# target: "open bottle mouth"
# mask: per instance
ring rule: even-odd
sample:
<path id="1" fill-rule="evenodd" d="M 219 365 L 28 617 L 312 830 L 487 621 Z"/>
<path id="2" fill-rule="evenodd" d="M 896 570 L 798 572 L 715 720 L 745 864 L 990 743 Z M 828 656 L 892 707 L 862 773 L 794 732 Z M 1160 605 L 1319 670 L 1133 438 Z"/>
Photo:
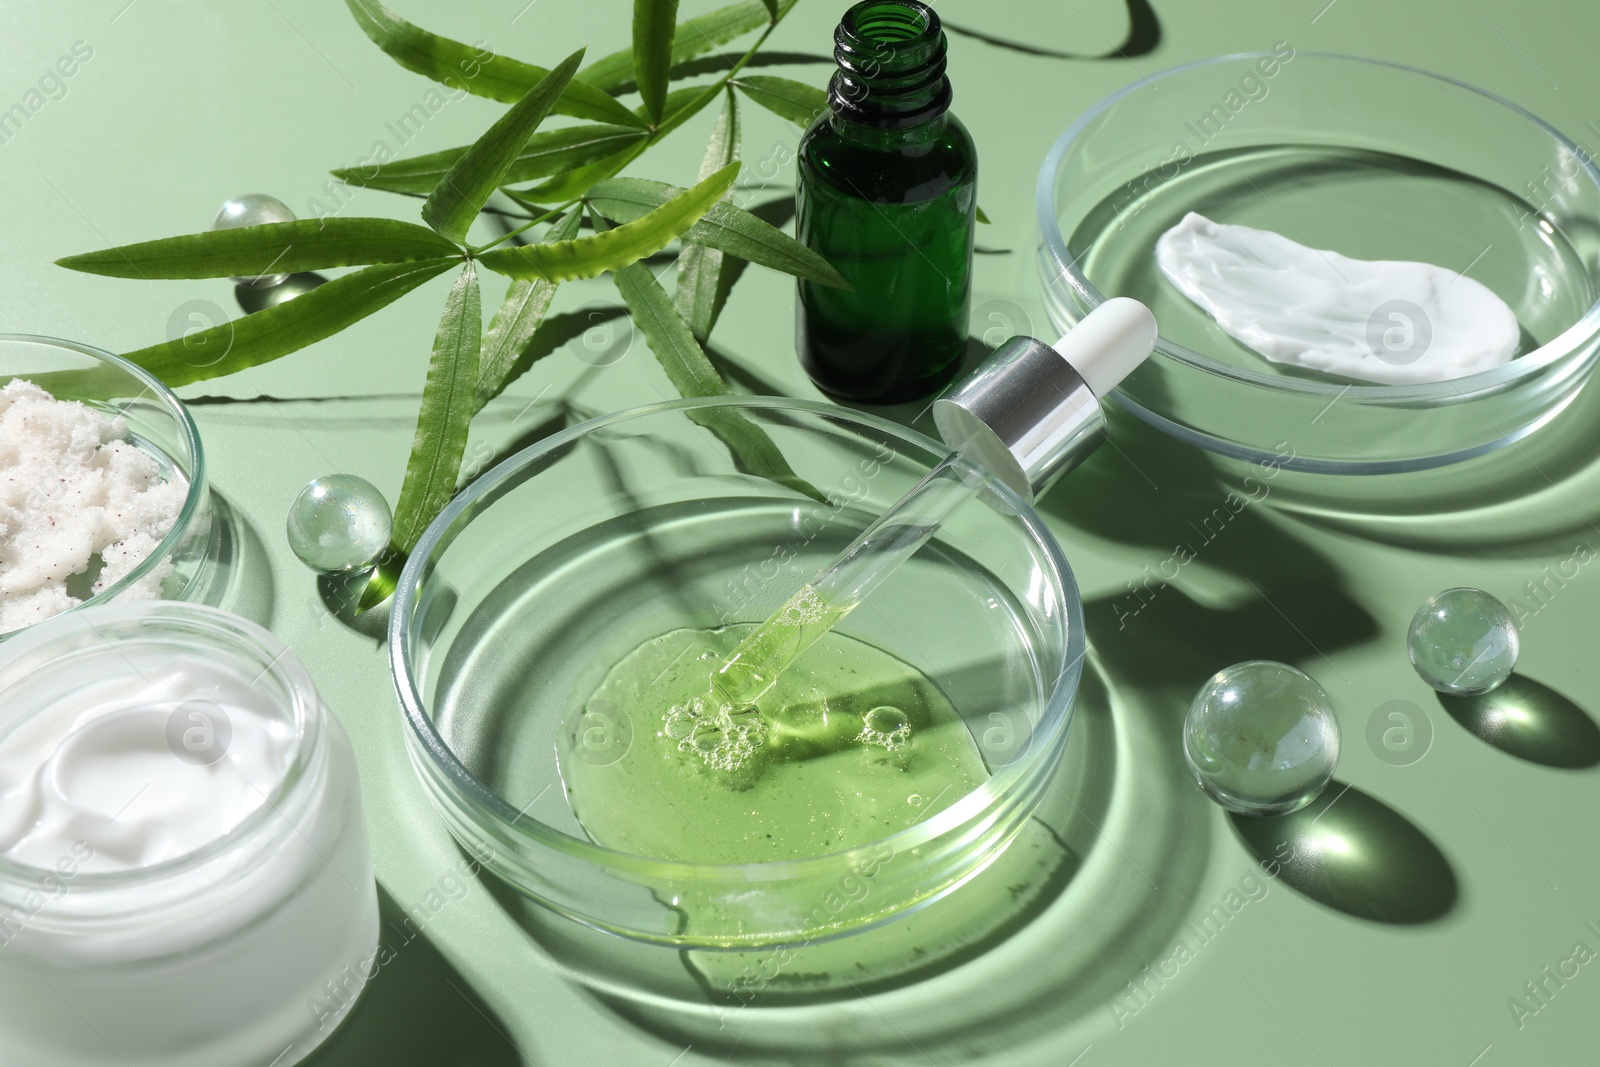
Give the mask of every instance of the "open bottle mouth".
<path id="1" fill-rule="evenodd" d="M 835 58 L 839 68 L 829 84 L 829 102 L 834 112 L 860 124 L 883 128 L 901 128 L 917 125 L 936 117 L 950 107 L 951 89 L 946 75 L 946 42 L 937 13 L 915 0 L 864 0 L 845 13 L 835 33 Z"/>

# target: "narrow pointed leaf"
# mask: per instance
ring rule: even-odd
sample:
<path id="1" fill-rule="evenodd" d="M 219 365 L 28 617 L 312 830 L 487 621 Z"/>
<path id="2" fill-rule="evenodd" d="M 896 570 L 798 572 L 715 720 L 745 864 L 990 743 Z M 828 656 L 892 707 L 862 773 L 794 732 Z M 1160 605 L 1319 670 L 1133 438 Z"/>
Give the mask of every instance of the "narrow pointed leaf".
<path id="1" fill-rule="evenodd" d="M 764 0 L 745 0 L 680 23 L 673 38 L 670 65 L 677 66 L 767 24 L 770 17 Z M 595 61 L 576 75 L 582 82 L 609 93 L 620 93 L 636 88 L 632 50 L 620 50 Z"/>
<path id="2" fill-rule="evenodd" d="M 732 185 L 740 167 L 736 163 L 719 170 L 709 178 L 623 225 L 579 239 L 492 250 L 479 257 L 485 267 L 513 277 L 554 282 L 596 276 L 606 271 L 619 269 L 658 251 L 691 228 Z"/>
<path id="3" fill-rule="evenodd" d="M 570 81 L 584 54 L 581 49 L 565 59 L 498 120 L 452 165 L 423 205 L 422 218 L 443 236 L 453 241 L 464 242 L 469 229 L 489 197 L 505 178 L 507 172 L 523 149 L 528 138 L 543 120 Z"/>
<path id="4" fill-rule="evenodd" d="M 691 330 L 647 266 L 635 263 L 614 273 L 614 281 L 634 319 L 675 388 L 685 397 L 729 395 L 730 391 L 692 334 Z M 793 470 L 768 434 L 737 411 L 712 409 L 693 413 L 690 418 L 708 429 L 728 447 L 739 470 L 768 479 L 821 502 L 823 495 Z"/>
<path id="5" fill-rule="evenodd" d="M 614 176 L 652 145 L 672 132 L 717 97 L 721 90 L 719 85 L 674 90 L 668 94 L 664 110 L 666 116 L 649 137 L 611 156 L 589 165 L 567 172 L 539 185 L 520 190 L 506 190 L 513 198 L 527 206 L 561 204 L 580 198 L 597 182 Z"/>
<path id="6" fill-rule="evenodd" d="M 365 34 L 401 66 L 450 88 L 507 103 L 517 103 L 550 71 L 434 34 L 401 18 L 376 0 L 345 0 L 348 7 Z M 642 126 L 642 121 L 603 91 L 574 78 L 554 108 L 555 113 L 593 121 Z"/>
<path id="7" fill-rule="evenodd" d="M 391 549 L 385 552 L 369 576 L 354 611 L 358 616 L 388 600 L 398 586 L 399 578 L 405 562 L 404 556 Z"/>
<path id="8" fill-rule="evenodd" d="M 976 207 L 975 212 L 976 222 L 983 224 L 990 224 L 990 220 L 980 207 Z"/>
<path id="9" fill-rule="evenodd" d="M 533 133 L 502 178 L 502 182 L 530 181 L 558 174 L 596 161 L 632 146 L 648 135 L 639 128 L 604 124 L 586 124 Z M 398 160 L 365 168 L 352 167 L 334 170 L 333 175 L 348 184 L 410 194 L 429 194 L 446 173 L 468 150 L 469 146 L 460 146 L 425 155 Z"/>
<path id="10" fill-rule="evenodd" d="M 522 354 L 545 317 L 558 284 L 541 279 L 533 281 L 518 279 L 512 282 L 506 298 L 497 310 L 483 339 L 477 390 L 476 406 L 480 409 L 502 391 L 509 382 Z M 546 241 L 570 240 L 577 234 L 581 217 L 579 211 L 571 211 L 550 228 Z"/>
<path id="11" fill-rule="evenodd" d="M 456 245 L 419 225 L 390 219 L 329 217 L 205 232 L 121 246 L 59 259 L 56 264 L 78 271 L 112 277 L 151 279 L 184 279 L 285 274 L 343 266 L 406 262 L 444 257 L 461 252 Z"/>
<path id="12" fill-rule="evenodd" d="M 803 127 L 807 126 L 828 107 L 825 91 L 791 79 L 766 75 L 741 75 L 731 82 L 755 103 L 780 116 Z"/>
<path id="13" fill-rule="evenodd" d="M 459 258 L 442 258 L 408 263 L 375 265 L 333 280 L 292 299 L 232 321 L 159 344 L 124 354 L 124 358 L 151 372 L 171 388 L 216 378 L 274 360 L 333 334 L 380 309 L 459 262 Z M 125 388 L 126 383 L 92 371 L 74 372 L 52 377 L 48 386 L 40 375 L 39 384 L 46 388 L 71 389 L 76 396 L 102 396 L 106 387 Z"/>
<path id="14" fill-rule="evenodd" d="M 680 255 L 674 297 L 675 305 L 698 341 L 704 342 L 710 333 L 725 295 L 722 283 L 723 251 L 703 244 L 687 244 Z M 719 168 L 738 161 L 740 146 L 739 123 L 736 97 L 730 88 L 726 92 L 726 103 L 710 139 L 696 180 L 703 180 Z"/>
<path id="15" fill-rule="evenodd" d="M 763 0 L 763 3 L 768 12 L 770 22 L 775 23 L 779 20 L 779 0 Z"/>
<path id="16" fill-rule="evenodd" d="M 395 510 L 392 548 L 408 554 L 429 524 L 441 512 L 454 495 L 476 402 L 482 327 L 480 298 L 475 266 L 470 261 L 465 264 L 446 301 L 437 332 L 424 387 L 418 421 L 402 489 Z"/>
<path id="17" fill-rule="evenodd" d="M 742 259 L 823 284 L 840 288 L 851 288 L 850 283 L 818 254 L 749 212 L 724 202 L 713 205 L 700 220 L 683 235 L 685 242 L 706 245 Z M 676 187 L 644 179 L 618 178 L 598 183 L 590 190 L 590 200 L 596 208 L 609 218 L 627 222 L 640 217 L 682 193 Z"/>
<path id="18" fill-rule="evenodd" d="M 663 115 L 677 19 L 678 0 L 634 0 L 632 48 L 634 73 L 645 109 L 652 122 L 659 122 Z"/>

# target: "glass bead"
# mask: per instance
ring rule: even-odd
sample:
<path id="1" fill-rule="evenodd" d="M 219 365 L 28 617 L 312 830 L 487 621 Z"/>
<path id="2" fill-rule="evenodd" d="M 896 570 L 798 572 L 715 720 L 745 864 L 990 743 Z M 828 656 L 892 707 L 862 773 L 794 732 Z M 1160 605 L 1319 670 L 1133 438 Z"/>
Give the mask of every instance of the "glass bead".
<path id="1" fill-rule="evenodd" d="M 287 535 L 290 546 L 298 558 L 310 568 L 321 573 L 340 573 L 363 569 L 373 564 L 386 548 L 392 535 L 392 512 L 386 500 L 375 486 L 361 478 L 347 475 L 331 475 L 312 480 L 297 496 L 290 507 L 287 518 Z"/>
<path id="2" fill-rule="evenodd" d="M 1514 618 L 1504 603 L 1481 589 L 1461 587 L 1444 590 L 1427 600 L 1412 619 L 1407 638 L 1408 655 L 1418 675 L 1435 690 L 1450 695 L 1481 695 L 1499 686 L 1511 675 L 1519 655 L 1519 637 Z"/>
<path id="3" fill-rule="evenodd" d="M 295 221 L 296 217 L 291 209 L 281 201 L 269 195 L 256 193 L 239 196 L 225 202 L 212 223 L 211 230 L 221 230 L 272 223 Z M 254 277 L 236 277 L 231 279 L 238 284 L 255 287 L 269 287 L 279 285 L 288 279 L 289 274 L 273 274 Z"/>
<path id="4" fill-rule="evenodd" d="M 1312 679 L 1292 666 L 1270 661 L 1246 661 L 1223 669 L 1205 683 L 1192 701 L 1184 723 L 1185 758 L 1200 787 L 1227 810 L 1250 815 L 1276 815 L 1296 810 L 1316 799 L 1331 778 L 1339 761 L 1340 735 L 1328 694 Z"/>

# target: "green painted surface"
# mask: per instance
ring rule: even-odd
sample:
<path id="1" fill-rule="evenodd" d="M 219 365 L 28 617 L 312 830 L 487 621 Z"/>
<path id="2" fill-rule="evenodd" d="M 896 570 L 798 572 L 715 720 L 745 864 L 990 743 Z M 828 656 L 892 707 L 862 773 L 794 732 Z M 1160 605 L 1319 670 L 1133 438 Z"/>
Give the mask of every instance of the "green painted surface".
<path id="1" fill-rule="evenodd" d="M 445 278 L 337 338 L 234 379 L 184 389 L 196 403 L 219 491 L 242 531 L 226 604 L 272 626 L 302 655 L 358 751 L 392 957 L 317 1064 L 825 1063 L 1506 1065 L 1592 1062 L 1600 997 L 1600 840 L 1590 813 L 1600 791 L 1599 571 L 1600 389 L 1590 389 L 1550 428 L 1503 454 L 1449 472 L 1348 485 L 1344 504 L 1318 503 L 1286 475 L 1215 534 L 1195 531 L 1225 497 L 1211 462 L 1119 421 L 1115 443 L 1044 502 L 1085 593 L 1094 656 L 1070 749 L 1057 845 L 1020 842 L 1004 862 L 1022 866 L 1064 844 L 1042 891 L 907 919 L 900 943 L 982 926 L 987 941 L 910 980 L 866 980 L 780 1017 L 762 1000 L 814 976 L 783 956 L 657 962 L 521 909 L 453 846 L 410 771 L 378 620 L 341 624 L 282 540 L 284 510 L 308 478 L 344 471 L 397 493 Z M 50 265 L 65 254 L 203 228 L 229 195 L 269 191 L 298 210 L 415 217 L 416 201 L 324 187 L 326 169 L 468 143 L 504 109 L 479 98 L 449 99 L 404 130 L 398 122 L 430 89 L 370 46 L 340 4 L 293 0 L 202 6 L 109 0 L 83 5 L 11 5 L 0 12 L 0 105 L 33 108 L 0 144 L 0 326 L 129 350 L 238 311 L 228 282 L 132 282 L 75 275 Z M 950 43 L 957 108 L 980 147 L 985 211 L 975 278 L 973 335 L 1047 330 L 1036 293 L 1032 194 L 1037 162 L 1083 107 L 1145 73 L 1206 55 L 1274 46 L 1368 54 L 1444 72 L 1514 99 L 1593 149 L 1600 146 L 1599 7 L 1574 3 L 1166 2 L 1155 52 L 1089 62 L 1016 52 L 958 33 Z M 1192 690 L 1219 666 L 1248 657 L 1295 662 L 1330 691 L 1347 743 L 1329 799 L 1271 828 L 1231 822 L 1186 779 L 1178 728 Z M 487 411 L 468 446 L 474 460 L 544 424 L 659 399 L 671 389 L 602 280 L 562 287 L 554 307 L 573 338 Z M 1454 585 L 1479 585 L 1524 611 L 1515 700 L 1540 730 L 1495 731 L 1495 702 L 1443 703 L 1414 675 L 1403 648 L 1407 622 L 1425 596 Z M 459 5 L 393 0 L 399 12 L 437 30 L 547 64 L 586 42 L 601 54 L 627 41 L 625 5 L 596 33 L 596 6 L 567 0 Z M 753 268 L 737 284 L 714 343 L 744 387 L 815 397 L 792 357 L 792 282 Z M 946 21 L 1043 50 L 1101 53 L 1124 36 L 1123 4 L 942 1 Z M 744 156 L 757 203 L 790 188 L 798 129 L 748 107 Z M 844 4 L 804 0 L 771 42 L 778 51 L 822 53 Z M 709 110 L 635 171 L 687 186 L 716 115 Z M 1147 568 L 1166 575 L 1180 541 L 1196 552 L 1142 607 L 1126 599 Z M 849 975 L 861 941 L 812 947 L 822 968 Z M 678 976 L 667 994 L 641 996 L 655 973 Z M 821 85 L 825 66 L 779 70 Z"/>

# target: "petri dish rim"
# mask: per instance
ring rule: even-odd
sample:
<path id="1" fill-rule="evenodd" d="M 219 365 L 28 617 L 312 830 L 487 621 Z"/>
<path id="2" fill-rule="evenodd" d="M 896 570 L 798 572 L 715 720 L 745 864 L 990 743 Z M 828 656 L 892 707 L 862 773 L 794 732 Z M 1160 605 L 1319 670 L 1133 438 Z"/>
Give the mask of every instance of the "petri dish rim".
<path id="1" fill-rule="evenodd" d="M 505 480 L 528 465 L 590 433 L 631 420 L 667 412 L 726 407 L 806 412 L 834 422 L 853 422 L 893 436 L 928 453 L 941 454 L 944 447 L 921 433 L 879 417 L 820 402 L 774 397 L 724 396 L 671 400 L 625 409 L 570 427 L 507 458 L 458 495 L 423 534 L 402 571 L 394 596 L 388 634 L 391 673 L 410 733 L 454 791 L 491 822 L 475 827 L 494 835 L 520 837 L 605 869 L 656 878 L 759 884 L 784 882 L 839 870 L 841 863 L 886 844 L 897 853 L 926 846 L 1015 794 L 1024 779 L 1052 771 L 1071 717 L 1086 650 L 1080 597 L 1070 566 L 1057 540 L 1030 506 L 1002 484 L 994 488 L 1038 545 L 1066 607 L 1059 624 L 1066 629 L 1065 665 L 1054 679 L 1024 756 L 1008 763 L 971 792 L 927 820 L 854 848 L 801 859 L 739 864 L 715 864 L 678 861 L 613 850 L 570 835 L 524 816 L 470 772 L 442 737 L 427 712 L 412 671 L 412 621 L 423 572 L 437 549 L 448 547 L 452 525 L 476 501 L 495 492 Z"/>
<path id="2" fill-rule="evenodd" d="M 1403 406 L 1463 399 L 1533 376 L 1575 351 L 1581 342 L 1600 332 L 1600 303 L 1597 299 L 1577 321 L 1541 347 L 1498 367 L 1442 382 L 1407 385 L 1344 385 L 1270 375 L 1230 365 L 1159 336 L 1156 349 L 1160 354 L 1201 372 L 1252 386 L 1328 399 L 1343 397 L 1372 404 Z M 1096 119 L 1121 100 L 1170 77 L 1208 66 L 1274 57 L 1275 53 L 1254 51 L 1210 57 L 1163 70 L 1117 90 L 1086 110 L 1058 137 L 1043 162 L 1036 186 L 1036 209 L 1041 235 L 1054 267 L 1091 310 L 1107 299 L 1079 268 L 1068 249 L 1055 212 L 1055 181 L 1062 159 L 1077 138 Z M 1338 53 L 1309 51 L 1296 53 L 1297 58 L 1350 63 L 1402 71 L 1471 92 L 1507 110 L 1539 129 L 1581 163 L 1581 172 L 1600 191 L 1600 167 L 1568 137 L 1530 111 L 1498 95 L 1455 78 L 1405 64 Z M 1176 424 L 1127 400 L 1119 390 L 1115 398 L 1147 422 L 1159 419 L 1163 429 Z M 1388 471 L 1389 463 L 1355 464 L 1339 461 L 1326 469 L 1358 474 L 1364 465 Z M 1451 462 L 1500 447 L 1502 443 L 1434 459 L 1432 466 Z M 1206 434 L 1204 447 L 1242 458 L 1257 458 L 1254 450 L 1233 452 L 1219 446 L 1216 438 Z"/>

